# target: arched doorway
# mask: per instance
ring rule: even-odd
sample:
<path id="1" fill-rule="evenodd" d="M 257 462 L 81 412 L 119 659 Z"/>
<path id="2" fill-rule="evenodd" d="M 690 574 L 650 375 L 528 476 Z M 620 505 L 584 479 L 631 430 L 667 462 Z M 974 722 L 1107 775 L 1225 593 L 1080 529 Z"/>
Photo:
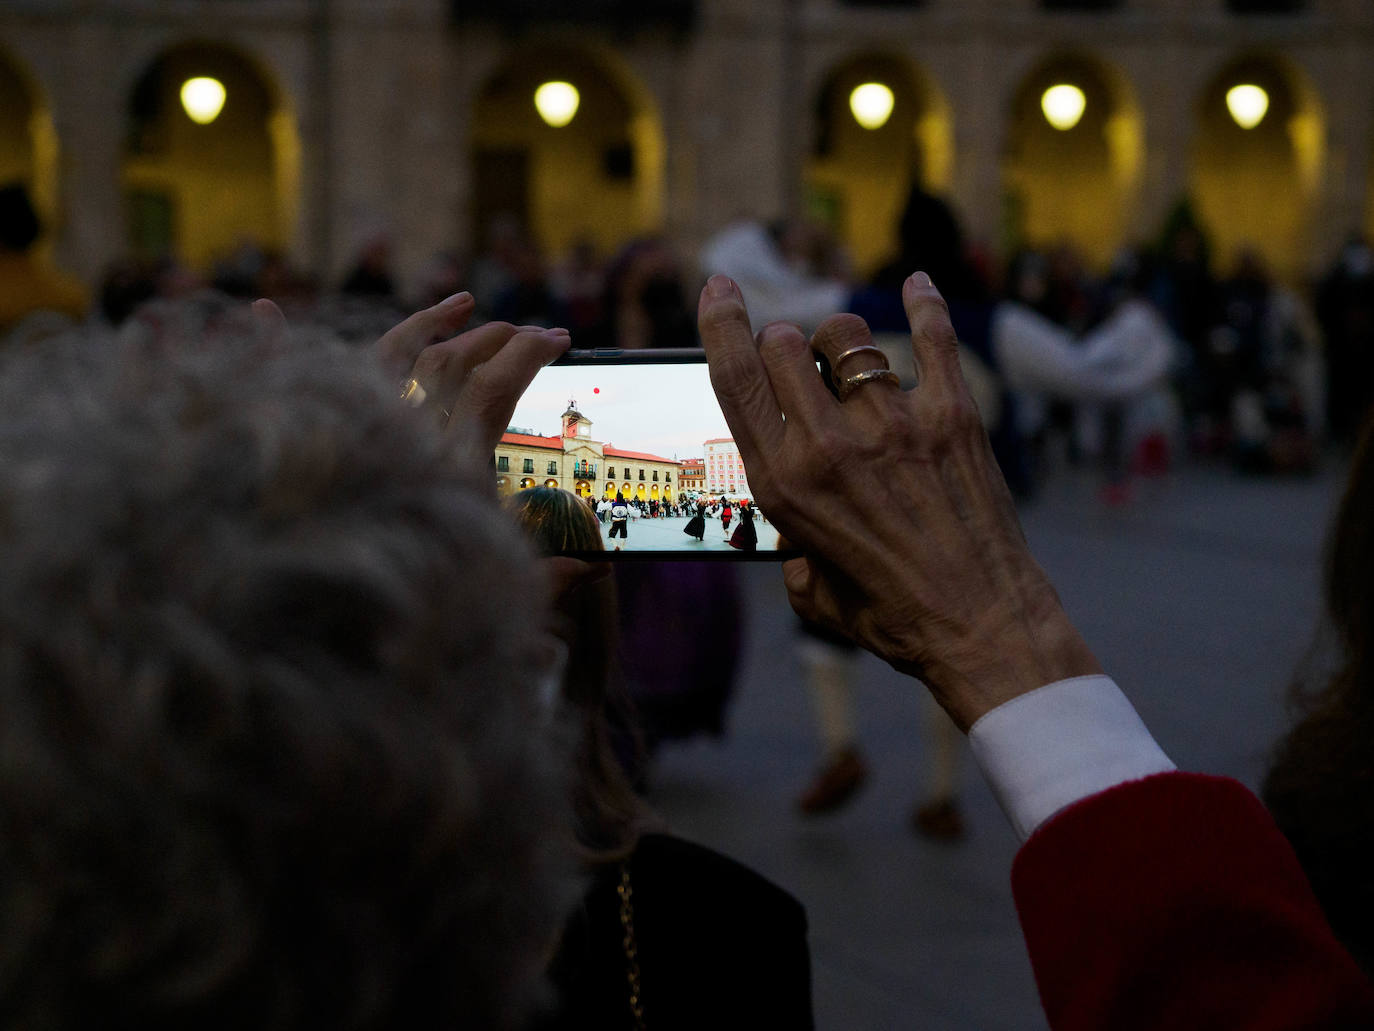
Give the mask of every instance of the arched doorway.
<path id="1" fill-rule="evenodd" d="M 550 478 L 545 481 L 544 486 L 547 488 L 556 488 L 560 485 L 556 479 Z"/>
<path id="2" fill-rule="evenodd" d="M 1255 249 L 1274 272 L 1291 283 L 1306 272 L 1309 222 L 1324 163 L 1324 118 L 1315 96 L 1294 67 L 1278 56 L 1247 56 L 1228 63 L 1210 82 L 1198 99 L 1189 186 L 1219 271 L 1227 272 L 1242 249 Z M 1233 112 L 1240 99 L 1231 92 L 1237 87 L 1249 87 L 1250 117 L 1261 116 L 1250 128 L 1244 128 Z"/>
<path id="3" fill-rule="evenodd" d="M 635 495 L 638 500 L 642 501 L 646 500 L 646 485 L 640 482 L 637 486 L 637 490 Z"/>
<path id="4" fill-rule="evenodd" d="M 617 491 L 616 484 L 609 482 L 607 482 L 604 487 L 603 496 L 605 498 L 613 499 Z"/>
<path id="5" fill-rule="evenodd" d="M 871 272 L 895 251 L 894 230 L 912 185 L 917 183 L 934 192 L 943 192 L 949 184 L 952 142 L 947 106 L 933 88 L 902 58 L 880 53 L 851 57 L 827 73 L 814 95 L 811 148 L 804 174 L 806 214 L 831 229 L 846 246 L 861 275 Z M 878 125 L 868 129 L 858 120 L 865 112 L 861 99 L 857 115 L 851 102 L 857 88 L 880 87 L 874 95 L 885 108 L 884 88 L 890 96 L 891 108 Z"/>
<path id="6" fill-rule="evenodd" d="M 173 255 L 195 267 L 205 269 L 246 242 L 265 249 L 283 249 L 290 241 L 299 190 L 299 142 L 293 117 L 272 81 L 254 62 L 219 43 L 188 43 L 169 49 L 153 60 L 135 82 L 128 100 L 123 179 L 130 245 L 134 253 L 147 257 Z M 215 89 L 209 86 L 210 106 L 201 113 L 193 94 L 184 98 L 188 82 L 207 79 L 220 83 L 223 104 L 211 118 Z"/>
<path id="7" fill-rule="evenodd" d="M 664 193 L 664 143 L 660 117 L 649 93 L 614 56 L 566 46 L 542 46 L 520 51 L 488 78 L 476 101 L 472 121 L 472 225 L 476 240 L 487 243 L 492 225 L 514 222 L 527 230 L 533 243 L 548 258 L 557 258 L 582 241 L 606 254 L 633 237 L 655 232 L 661 227 Z M 565 125 L 549 124 L 536 107 L 535 92 L 546 83 L 567 83 L 577 91 L 576 111 Z"/>
<path id="8" fill-rule="evenodd" d="M 509 478 L 499 475 L 496 479 L 496 485 L 498 496 L 504 497 L 512 494 L 512 488 Z"/>
<path id="9" fill-rule="evenodd" d="M 525 490 L 530 489 L 536 486 L 536 482 L 533 478 L 525 477 L 520 480 L 519 487 L 520 490 Z"/>
<path id="10" fill-rule="evenodd" d="M 57 212 L 57 177 L 58 145 L 51 115 L 41 91 L 31 76 L 0 48 L 0 185 L 22 183 L 27 189 L 36 209 L 45 223 L 51 225 Z"/>
<path id="11" fill-rule="evenodd" d="M 1143 158 L 1143 133 L 1140 115 L 1124 79 L 1098 60 L 1080 55 L 1060 55 L 1043 61 L 1024 78 L 1012 100 L 1003 159 L 1004 213 L 1004 245 L 1009 252 L 1026 247 L 1044 249 L 1067 243 L 1092 264 L 1104 267 L 1129 234 Z"/>
<path id="12" fill-rule="evenodd" d="M 579 497 L 584 498 L 591 496 L 593 492 L 590 482 L 586 480 L 579 480 L 576 484 L 575 492 Z"/>

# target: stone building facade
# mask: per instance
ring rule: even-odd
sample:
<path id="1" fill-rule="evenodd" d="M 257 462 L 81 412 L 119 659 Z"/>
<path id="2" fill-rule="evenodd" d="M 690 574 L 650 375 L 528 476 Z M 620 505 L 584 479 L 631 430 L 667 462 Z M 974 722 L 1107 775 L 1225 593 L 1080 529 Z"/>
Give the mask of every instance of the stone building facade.
<path id="1" fill-rule="evenodd" d="M 194 262 L 207 262 L 248 232 L 330 283 L 369 236 L 390 234 L 402 285 L 414 286 L 436 252 L 479 249 L 485 221 L 503 210 L 523 217 L 551 259 L 582 238 L 607 253 L 636 234 L 661 233 L 685 255 L 733 217 L 810 213 L 835 227 L 862 273 L 892 249 L 892 221 L 913 181 L 951 197 L 975 240 L 995 251 L 1069 238 L 1100 266 L 1118 246 L 1152 238 L 1179 199 L 1188 196 L 1214 238 L 1219 259 L 1250 242 L 1288 279 L 1310 276 L 1352 231 L 1371 231 L 1371 141 L 1374 131 L 1374 5 L 1365 0 L 661 0 L 643 5 L 452 0 L 7 0 L 0 8 L 0 177 L 28 179 L 52 225 L 57 259 L 89 280 L 132 247 L 169 242 Z M 229 80 L 224 122 L 199 134 L 175 120 L 175 80 L 201 70 Z M 529 93 L 543 74 L 580 83 L 583 108 L 568 128 L 552 129 L 534 116 Z M 1089 100 L 1080 130 L 1051 131 L 1037 110 L 1043 87 L 1063 79 L 1079 84 Z M 850 87 L 875 78 L 890 84 L 896 107 L 883 129 L 860 130 L 845 109 Z M 1228 123 L 1220 98 L 1237 81 L 1261 81 L 1272 99 L 1268 122 L 1248 132 Z"/>
<path id="2" fill-rule="evenodd" d="M 671 501 L 682 488 L 677 481 L 680 465 L 677 461 L 652 454 L 616 448 L 591 438 L 591 421 L 571 404 L 560 416 L 561 437 L 548 437 L 512 431 L 504 433 L 495 453 L 495 470 L 498 493 L 503 495 L 538 486 L 559 487 L 585 497 L 614 497 L 618 491 L 627 499 Z"/>
<path id="3" fill-rule="evenodd" d="M 679 488 L 681 492 L 704 492 L 706 488 L 705 471 L 705 460 L 699 458 L 680 461 Z"/>

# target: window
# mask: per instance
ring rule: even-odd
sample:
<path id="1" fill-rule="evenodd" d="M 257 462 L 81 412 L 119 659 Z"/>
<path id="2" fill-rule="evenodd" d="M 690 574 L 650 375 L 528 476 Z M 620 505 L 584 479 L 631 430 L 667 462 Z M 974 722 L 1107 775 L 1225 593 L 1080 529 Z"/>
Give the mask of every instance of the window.
<path id="1" fill-rule="evenodd" d="M 653 470 L 652 480 L 656 483 L 659 479 L 659 475 L 658 470 Z"/>
<path id="2" fill-rule="evenodd" d="M 534 460 L 526 457 L 523 461 L 522 473 L 534 473 Z"/>
<path id="3" fill-rule="evenodd" d="M 665 471 L 664 478 L 666 483 L 671 483 L 671 475 L 670 471 Z"/>
<path id="4" fill-rule="evenodd" d="M 497 456 L 497 472 L 509 472 L 509 456 Z"/>
<path id="5" fill-rule="evenodd" d="M 558 471 L 558 464 L 556 460 L 548 462 L 547 475 L 557 475 Z"/>
<path id="6" fill-rule="evenodd" d="M 614 479 L 616 476 L 616 471 L 614 467 L 608 467 L 607 474 L 607 479 Z"/>
<path id="7" fill-rule="evenodd" d="M 645 481 L 645 472 L 641 467 L 638 477 L 640 481 Z"/>

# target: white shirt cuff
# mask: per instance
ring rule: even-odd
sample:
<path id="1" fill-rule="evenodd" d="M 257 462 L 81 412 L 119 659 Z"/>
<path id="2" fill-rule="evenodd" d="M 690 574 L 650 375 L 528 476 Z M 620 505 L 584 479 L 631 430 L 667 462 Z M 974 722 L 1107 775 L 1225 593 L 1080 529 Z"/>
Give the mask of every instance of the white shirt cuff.
<path id="1" fill-rule="evenodd" d="M 1022 842 L 1056 813 L 1078 801 L 1124 782 L 1177 769 L 1157 744 L 1126 697 L 1112 679 L 1102 674 L 1061 680 L 1010 700 L 985 714 L 971 727 L 968 736 L 975 759 Z"/>

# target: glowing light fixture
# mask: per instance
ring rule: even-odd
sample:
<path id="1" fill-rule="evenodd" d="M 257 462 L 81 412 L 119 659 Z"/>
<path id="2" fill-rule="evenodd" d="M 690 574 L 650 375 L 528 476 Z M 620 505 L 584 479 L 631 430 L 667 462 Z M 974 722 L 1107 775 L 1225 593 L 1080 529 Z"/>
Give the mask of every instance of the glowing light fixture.
<path id="1" fill-rule="evenodd" d="M 544 83 L 537 88 L 534 95 L 534 104 L 542 119 L 552 127 L 559 128 L 569 124 L 577 112 L 580 102 L 580 92 L 570 83 L 563 81 L 550 81 Z"/>
<path id="2" fill-rule="evenodd" d="M 1227 91 L 1226 102 L 1229 112 L 1236 123 L 1244 129 L 1252 129 L 1264 119 L 1269 103 L 1268 93 L 1259 86 L 1251 84 L 1241 84 L 1233 87 Z"/>
<path id="3" fill-rule="evenodd" d="M 849 100 L 850 109 L 857 123 L 865 129 L 875 130 L 886 124 L 894 108 L 894 94 L 888 86 L 877 82 L 869 82 L 858 86 L 851 92 Z"/>
<path id="4" fill-rule="evenodd" d="M 180 91 L 180 98 L 184 109 L 189 117 L 198 124 L 207 125 L 213 122 L 222 111 L 226 98 L 226 90 L 221 82 L 211 77 L 196 77 L 184 81 Z"/>
<path id="5" fill-rule="evenodd" d="M 1041 108 L 1049 124 L 1057 130 L 1066 131 L 1077 125 L 1083 115 L 1086 105 L 1086 98 L 1084 92 L 1076 86 L 1060 83 L 1047 89 L 1041 99 Z"/>

